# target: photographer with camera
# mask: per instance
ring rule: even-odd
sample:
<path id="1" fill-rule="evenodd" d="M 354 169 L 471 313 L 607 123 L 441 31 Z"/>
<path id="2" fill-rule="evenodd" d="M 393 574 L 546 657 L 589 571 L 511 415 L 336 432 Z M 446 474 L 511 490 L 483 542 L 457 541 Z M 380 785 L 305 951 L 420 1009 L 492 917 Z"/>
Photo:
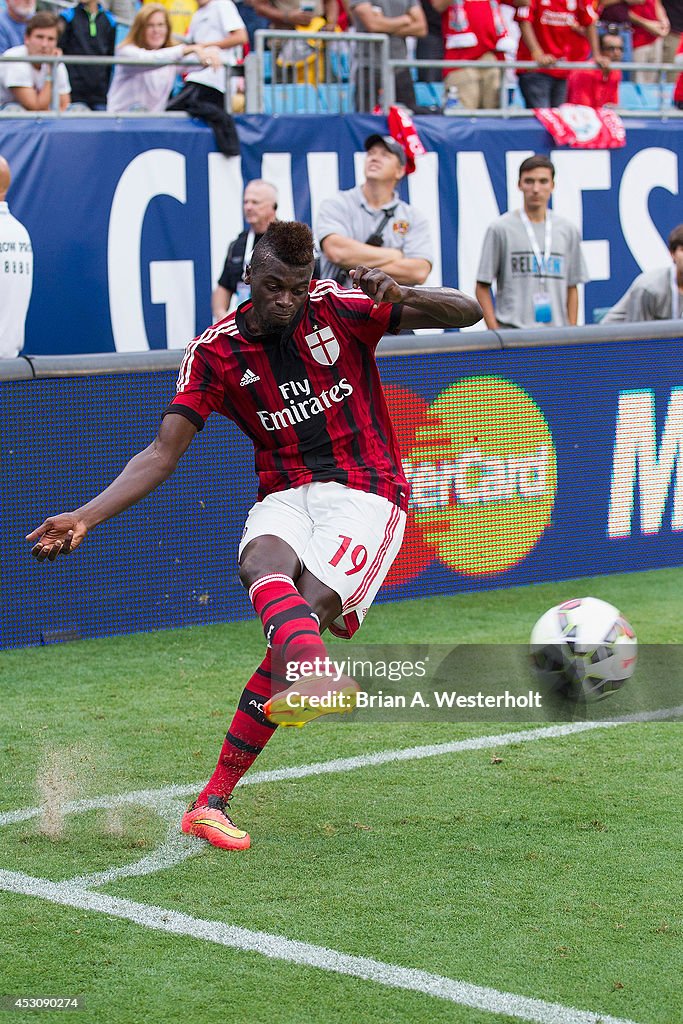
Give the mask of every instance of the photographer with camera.
<path id="1" fill-rule="evenodd" d="M 316 234 L 322 253 L 320 278 L 336 280 L 343 287 L 352 287 L 348 271 L 359 265 L 381 269 L 402 285 L 419 285 L 425 282 L 430 272 L 432 247 L 428 224 L 423 215 L 399 198 L 396 188 L 406 172 L 406 153 L 393 137 L 374 134 L 365 139 L 365 181 L 361 186 L 345 191 L 321 203 L 316 223 Z"/>

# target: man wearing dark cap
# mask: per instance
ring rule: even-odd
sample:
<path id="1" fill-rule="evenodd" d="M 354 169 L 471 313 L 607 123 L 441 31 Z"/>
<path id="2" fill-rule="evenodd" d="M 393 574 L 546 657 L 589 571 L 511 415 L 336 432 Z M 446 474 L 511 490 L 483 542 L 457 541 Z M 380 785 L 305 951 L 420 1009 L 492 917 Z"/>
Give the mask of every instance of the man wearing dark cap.
<path id="1" fill-rule="evenodd" d="M 403 285 L 419 285 L 425 282 L 431 269 L 432 247 L 428 223 L 423 215 L 400 198 L 396 190 L 406 171 L 406 153 L 393 137 L 374 134 L 366 138 L 364 145 L 367 154 L 364 168 L 365 180 L 362 185 L 339 193 L 321 204 L 316 221 L 316 236 L 321 249 L 321 278 L 331 278 L 346 287 L 350 286 L 349 271 L 359 265 L 381 269 Z"/>

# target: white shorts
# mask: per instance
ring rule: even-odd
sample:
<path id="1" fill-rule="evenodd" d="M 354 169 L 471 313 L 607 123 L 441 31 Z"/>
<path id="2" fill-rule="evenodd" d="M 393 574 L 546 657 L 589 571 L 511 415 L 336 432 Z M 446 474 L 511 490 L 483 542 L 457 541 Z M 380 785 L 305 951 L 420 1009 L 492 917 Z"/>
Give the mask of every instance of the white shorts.
<path id="1" fill-rule="evenodd" d="M 314 483 L 271 494 L 253 506 L 248 515 L 239 549 L 239 556 L 250 541 L 262 535 L 273 535 L 285 541 L 296 553 L 302 565 L 320 581 L 338 594 L 342 603 L 342 613 L 329 628 L 335 636 L 349 639 L 359 628 L 401 547 L 407 515 L 388 499 L 331 481 Z"/>

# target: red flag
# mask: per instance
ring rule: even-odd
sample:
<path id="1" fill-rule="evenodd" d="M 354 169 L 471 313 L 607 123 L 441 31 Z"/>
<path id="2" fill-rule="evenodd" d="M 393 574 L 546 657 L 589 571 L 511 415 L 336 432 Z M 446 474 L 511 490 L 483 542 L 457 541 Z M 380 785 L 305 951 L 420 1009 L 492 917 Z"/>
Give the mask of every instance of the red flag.
<path id="1" fill-rule="evenodd" d="M 557 144 L 586 149 L 620 148 L 625 146 L 625 128 L 621 119 L 612 109 L 605 107 L 596 109 L 586 106 L 571 104 L 564 104 L 557 108 L 545 108 L 535 109 L 534 113 L 537 118 L 550 133 Z"/>
<path id="2" fill-rule="evenodd" d="M 410 116 L 404 108 L 397 106 L 391 106 L 388 113 L 388 126 L 390 134 L 405 150 L 407 160 L 406 167 L 406 175 L 415 172 L 415 157 L 423 155 L 426 151 L 420 139 L 416 128 Z"/>

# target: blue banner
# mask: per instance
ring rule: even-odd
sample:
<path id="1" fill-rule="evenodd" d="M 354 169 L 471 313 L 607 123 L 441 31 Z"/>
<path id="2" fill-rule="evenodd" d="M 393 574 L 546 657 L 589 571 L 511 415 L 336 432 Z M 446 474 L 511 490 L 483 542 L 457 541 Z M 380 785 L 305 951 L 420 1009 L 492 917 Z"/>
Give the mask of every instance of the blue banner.
<path id="1" fill-rule="evenodd" d="M 339 188 L 352 188 L 361 172 L 362 141 L 370 132 L 386 130 L 386 120 L 368 116 L 324 117 L 249 117 L 237 119 L 243 155 L 230 161 L 216 152 L 211 131 L 199 122 L 183 119 L 89 119 L 3 120 L 0 130 L 1 149 L 12 165 L 14 180 L 8 197 L 12 211 L 28 228 L 35 251 L 34 289 L 27 324 L 26 351 L 32 355 L 180 347 L 210 322 L 210 292 L 219 277 L 228 243 L 242 228 L 241 195 L 244 181 L 261 176 L 276 183 L 280 192 L 279 216 L 313 222 L 320 202 Z M 580 227 L 592 281 L 585 289 L 586 322 L 591 322 L 593 309 L 613 305 L 639 271 L 666 264 L 669 258 L 663 238 L 681 220 L 679 192 L 683 123 L 628 120 L 626 148 L 612 151 L 553 150 L 550 135 L 534 119 L 482 120 L 436 117 L 415 119 L 428 154 L 419 160 L 418 172 L 402 183 L 403 196 L 422 209 L 431 224 L 434 246 L 432 283 L 456 285 L 471 293 L 484 231 L 493 218 L 518 201 L 517 172 L 521 160 L 533 152 L 550 153 L 558 169 L 553 207 Z"/>
<path id="2" fill-rule="evenodd" d="M 644 340 L 636 342 L 380 358 L 379 363 L 412 491 L 406 542 L 378 600 L 398 600 L 683 563 L 683 379 L 679 340 Z M 247 618 L 252 612 L 237 577 L 236 555 L 243 523 L 256 491 L 251 445 L 232 424 L 214 415 L 187 452 L 175 476 L 142 503 L 94 531 L 76 553 L 53 564 L 36 564 L 23 537 L 49 514 L 76 508 L 106 486 L 133 454 L 148 444 L 174 391 L 174 372 L 4 382 L 0 387 L 4 416 L 0 495 L 2 502 L 3 565 L 2 646 L 20 646 L 57 640 Z M 570 582 L 565 596 L 577 596 Z"/>

